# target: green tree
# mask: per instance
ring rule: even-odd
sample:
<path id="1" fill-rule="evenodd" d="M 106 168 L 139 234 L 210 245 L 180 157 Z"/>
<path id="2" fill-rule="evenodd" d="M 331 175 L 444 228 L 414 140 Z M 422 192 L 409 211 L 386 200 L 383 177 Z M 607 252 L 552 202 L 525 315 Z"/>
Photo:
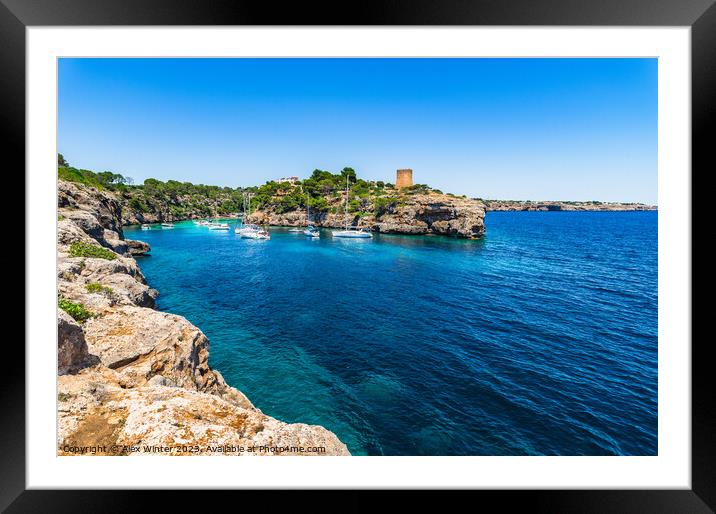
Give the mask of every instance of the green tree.
<path id="1" fill-rule="evenodd" d="M 347 176 L 350 183 L 355 183 L 357 179 L 357 177 L 356 173 L 354 169 L 349 167 L 346 167 L 341 170 L 340 175 L 343 180 L 341 181 L 345 182 L 346 178 Z"/>
<path id="2" fill-rule="evenodd" d="M 122 185 L 126 183 L 126 179 L 120 174 L 113 173 L 113 172 L 106 171 L 95 174 L 97 178 L 102 185 L 109 188 L 116 185 Z"/>
<path id="3" fill-rule="evenodd" d="M 69 167 L 69 163 L 65 160 L 64 156 L 60 153 L 58 153 L 58 166 L 65 167 Z"/>

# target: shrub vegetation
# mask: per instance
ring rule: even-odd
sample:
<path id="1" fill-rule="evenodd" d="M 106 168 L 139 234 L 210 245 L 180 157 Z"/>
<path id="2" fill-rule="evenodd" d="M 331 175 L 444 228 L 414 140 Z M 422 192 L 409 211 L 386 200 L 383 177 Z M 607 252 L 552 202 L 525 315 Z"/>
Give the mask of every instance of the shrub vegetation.
<path id="1" fill-rule="evenodd" d="M 64 297 L 60 296 L 58 299 L 58 306 L 78 322 L 81 323 L 95 316 L 94 314 L 89 311 L 81 304 L 72 302 Z"/>
<path id="2" fill-rule="evenodd" d="M 108 249 L 81 241 L 78 241 L 71 244 L 69 251 L 70 255 L 74 257 L 91 257 L 100 258 L 108 260 L 114 260 L 118 257 L 115 253 Z"/>
<path id="3" fill-rule="evenodd" d="M 113 292 L 112 288 L 101 284 L 96 282 L 91 282 L 86 285 L 86 290 L 90 293 L 97 293 L 102 294 L 106 296 L 112 296 Z"/>

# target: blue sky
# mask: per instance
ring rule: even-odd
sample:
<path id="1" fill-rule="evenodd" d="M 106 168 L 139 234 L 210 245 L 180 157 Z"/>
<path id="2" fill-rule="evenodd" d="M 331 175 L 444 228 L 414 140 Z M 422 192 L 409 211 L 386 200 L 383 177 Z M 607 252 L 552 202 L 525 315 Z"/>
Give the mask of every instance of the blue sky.
<path id="1" fill-rule="evenodd" d="M 657 202 L 657 59 L 83 59 L 59 60 L 58 149 L 73 166 L 131 176 L 138 183 L 149 177 L 229 186 L 254 185 L 283 176 L 307 177 L 315 168 L 337 171 L 346 166 L 354 167 L 362 178 L 394 182 L 396 168 L 413 168 L 415 181 L 453 193 L 486 198 Z"/>

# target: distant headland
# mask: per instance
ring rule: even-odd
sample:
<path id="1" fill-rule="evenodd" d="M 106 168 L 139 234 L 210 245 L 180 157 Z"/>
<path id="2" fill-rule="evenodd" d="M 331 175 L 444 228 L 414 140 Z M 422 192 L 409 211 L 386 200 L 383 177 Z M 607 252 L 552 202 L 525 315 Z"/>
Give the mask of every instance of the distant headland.
<path id="1" fill-rule="evenodd" d="M 640 203 L 606 202 L 594 201 L 551 201 L 489 200 L 477 199 L 485 205 L 487 211 L 653 211 L 657 210 L 657 206 Z"/>

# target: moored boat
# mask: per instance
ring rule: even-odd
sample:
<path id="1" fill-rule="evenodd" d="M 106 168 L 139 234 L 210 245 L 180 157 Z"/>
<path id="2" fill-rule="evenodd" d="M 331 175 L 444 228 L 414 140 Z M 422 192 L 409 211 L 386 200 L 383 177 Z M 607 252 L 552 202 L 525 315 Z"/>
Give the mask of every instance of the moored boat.
<path id="1" fill-rule="evenodd" d="M 252 224 L 245 224 L 235 228 L 235 233 L 241 235 L 242 237 L 245 235 L 250 234 L 254 232 L 256 232 L 261 229 L 258 225 Z"/>
<path id="2" fill-rule="evenodd" d="M 306 227 L 306 228 L 303 232 L 305 236 L 310 237 L 320 237 L 320 233 L 319 233 L 318 229 L 311 225 L 310 225 Z"/>
<path id="3" fill-rule="evenodd" d="M 371 238 L 373 237 L 371 233 L 359 228 L 355 228 L 349 229 L 347 229 L 335 232 L 332 233 L 333 237 L 344 238 Z"/>
<path id="4" fill-rule="evenodd" d="M 346 220 L 345 229 L 340 231 L 334 232 L 332 234 L 333 237 L 342 238 L 371 238 L 373 237 L 371 233 L 361 228 L 355 227 L 349 227 L 348 220 L 348 195 L 349 197 L 348 177 L 346 177 L 346 191 L 345 212 L 345 216 Z"/>
<path id="5" fill-rule="evenodd" d="M 268 232 L 264 229 L 258 227 L 258 230 L 247 231 L 241 234 L 242 238 L 262 240 L 269 240 L 270 236 Z"/>

